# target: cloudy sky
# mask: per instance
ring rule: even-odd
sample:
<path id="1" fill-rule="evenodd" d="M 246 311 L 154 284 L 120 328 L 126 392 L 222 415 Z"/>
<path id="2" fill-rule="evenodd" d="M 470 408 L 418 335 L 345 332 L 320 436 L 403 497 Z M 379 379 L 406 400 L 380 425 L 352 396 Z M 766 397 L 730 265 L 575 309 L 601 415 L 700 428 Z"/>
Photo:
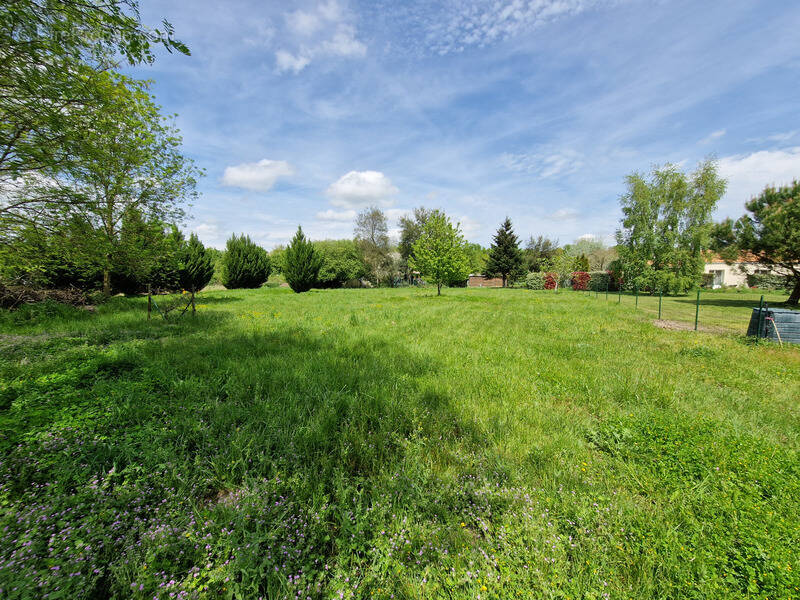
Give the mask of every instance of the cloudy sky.
<path id="1" fill-rule="evenodd" d="M 703 157 L 715 155 L 730 186 L 716 216 L 740 216 L 744 201 L 768 184 L 787 183 L 800 174 L 800 2 L 758 0 L 444 0 L 312 0 L 308 2 L 141 0 L 143 22 L 155 24 L 166 16 L 193 56 L 162 55 L 153 66 L 135 69 L 135 76 L 154 79 L 153 92 L 166 113 L 177 113 L 187 152 L 206 172 L 189 226 L 207 243 L 221 247 L 231 232 L 246 232 L 268 249 L 289 239 L 299 223 L 315 239 L 351 236 L 354 214 L 367 205 L 383 207 L 395 227 L 398 216 L 415 206 L 439 207 L 459 221 L 469 240 L 486 244 L 503 216 L 510 215 L 520 236 L 545 234 L 566 243 L 584 234 L 611 236 L 619 220 L 618 201 L 627 173 L 671 161 L 690 169 Z"/>

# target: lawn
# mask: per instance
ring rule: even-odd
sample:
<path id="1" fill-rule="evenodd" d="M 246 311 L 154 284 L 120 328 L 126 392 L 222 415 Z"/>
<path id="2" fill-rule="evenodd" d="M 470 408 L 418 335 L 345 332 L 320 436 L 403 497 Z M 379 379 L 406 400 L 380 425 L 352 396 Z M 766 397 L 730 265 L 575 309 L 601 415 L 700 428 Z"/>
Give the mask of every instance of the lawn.
<path id="1" fill-rule="evenodd" d="M 52 307 L 0 315 L 0 598 L 585 598 L 800 598 L 800 348 L 751 342 L 739 335 L 656 328 L 649 312 L 587 293 L 448 288 L 440 298 L 425 289 L 326 290 L 297 295 L 285 289 L 203 292 L 196 317 L 146 321 L 144 298 L 116 298 L 92 312 Z M 744 331 L 755 296 L 718 295 L 700 313 L 723 321 L 738 310 Z"/>

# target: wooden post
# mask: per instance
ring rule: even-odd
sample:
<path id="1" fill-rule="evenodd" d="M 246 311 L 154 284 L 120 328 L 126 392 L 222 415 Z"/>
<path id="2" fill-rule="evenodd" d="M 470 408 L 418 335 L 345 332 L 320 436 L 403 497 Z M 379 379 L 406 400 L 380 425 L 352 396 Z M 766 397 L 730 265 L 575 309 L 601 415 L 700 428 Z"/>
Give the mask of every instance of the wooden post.
<path id="1" fill-rule="evenodd" d="M 152 303 L 151 294 L 151 286 L 152 285 L 148 284 L 148 288 L 147 307 L 147 320 L 149 321 L 151 317 L 151 307 Z"/>
<path id="2" fill-rule="evenodd" d="M 697 331 L 698 329 L 699 312 L 700 298 L 700 289 L 698 289 L 697 293 L 696 308 L 695 323 L 694 330 Z"/>

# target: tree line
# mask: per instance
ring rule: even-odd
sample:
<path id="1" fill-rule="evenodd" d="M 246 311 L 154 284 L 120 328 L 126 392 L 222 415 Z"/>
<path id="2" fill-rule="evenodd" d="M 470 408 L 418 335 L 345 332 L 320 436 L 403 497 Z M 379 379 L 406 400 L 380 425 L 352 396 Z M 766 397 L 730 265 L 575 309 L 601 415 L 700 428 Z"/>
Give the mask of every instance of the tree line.
<path id="1" fill-rule="evenodd" d="M 0 4 L 0 216 L 0 286 L 99 289 L 103 294 L 140 292 L 147 287 L 169 291 L 189 287 L 197 290 L 213 279 L 231 288 L 260 286 L 272 272 L 280 272 L 295 291 L 367 281 L 374 285 L 406 285 L 425 280 L 438 286 L 463 285 L 470 274 L 501 278 L 504 286 L 522 281 L 532 273 L 545 273 L 554 286 L 564 285 L 575 272 L 604 275 L 609 286 L 680 294 L 701 283 L 706 252 L 716 251 L 732 263 L 741 252 L 751 252 L 760 262 L 778 268 L 791 291 L 789 303 L 800 302 L 800 184 L 768 189 L 746 204 L 747 215 L 715 224 L 710 217 L 727 187 L 713 160 L 702 161 L 690 175 L 671 165 L 628 176 L 620 204 L 623 215 L 613 248 L 592 237 L 564 245 L 542 236 L 521 244 L 508 217 L 500 225 L 489 248 L 467 242 L 460 227 L 441 210 L 419 207 L 399 220 L 400 236 L 395 245 L 389 238 L 386 215 L 373 206 L 358 214 L 352 239 L 310 242 L 300 229 L 290 245 L 267 253 L 245 236 L 233 236 L 224 252 L 204 247 L 195 236 L 185 237 L 179 228 L 197 194 L 196 183 L 203 173 L 183 152 L 173 116 L 164 116 L 149 91 L 149 83 L 120 74 L 119 65 L 153 63 L 157 49 L 190 55 L 167 21 L 155 28 L 141 23 L 136 0 L 110 0 L 100 3 L 77 0 L 17 0 Z"/>

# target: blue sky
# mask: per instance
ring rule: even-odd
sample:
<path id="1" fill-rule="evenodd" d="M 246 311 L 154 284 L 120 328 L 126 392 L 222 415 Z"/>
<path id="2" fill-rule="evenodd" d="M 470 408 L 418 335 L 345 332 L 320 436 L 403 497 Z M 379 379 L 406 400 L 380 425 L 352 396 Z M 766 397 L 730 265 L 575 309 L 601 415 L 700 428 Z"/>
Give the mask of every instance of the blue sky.
<path id="1" fill-rule="evenodd" d="M 627 173 L 671 161 L 690 169 L 705 156 L 715 155 L 730 186 L 716 216 L 741 216 L 744 201 L 768 184 L 787 183 L 800 174 L 800 3 L 785 1 L 520 0 L 511 2 L 467 0 L 442 2 L 315 0 L 307 2 L 140 0 L 143 22 L 154 25 L 165 16 L 192 51 L 192 57 L 162 54 L 153 66 L 134 69 L 135 76 L 154 79 L 153 92 L 166 113 L 177 113 L 187 153 L 207 172 L 187 228 L 198 232 L 203 241 L 220 248 L 231 232 L 245 232 L 267 248 L 288 241 L 299 223 L 314 239 L 350 237 L 355 213 L 371 203 L 385 209 L 393 229 L 399 216 L 416 205 L 441 208 L 459 222 L 469 240 L 487 244 L 502 218 L 510 216 L 520 237 L 544 234 L 566 243 L 582 235 L 612 236 L 619 220 L 618 199 Z"/>

